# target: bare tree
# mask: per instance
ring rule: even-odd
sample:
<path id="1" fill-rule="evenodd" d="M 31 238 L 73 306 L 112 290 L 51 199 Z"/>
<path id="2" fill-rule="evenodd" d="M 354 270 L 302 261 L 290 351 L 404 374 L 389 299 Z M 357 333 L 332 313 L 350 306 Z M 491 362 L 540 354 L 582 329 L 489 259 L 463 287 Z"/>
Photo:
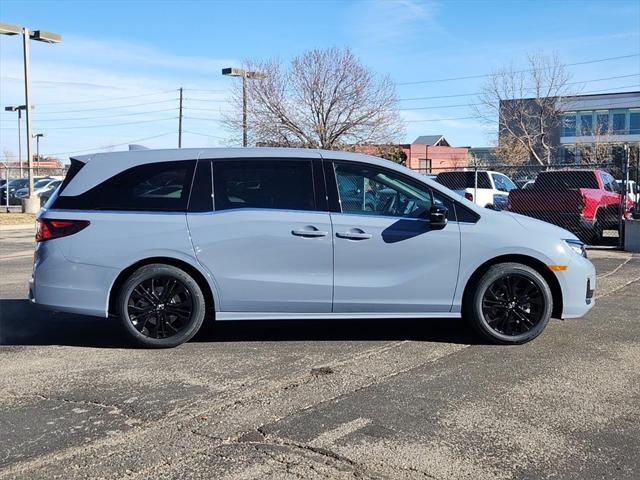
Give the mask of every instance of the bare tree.
<path id="1" fill-rule="evenodd" d="M 529 158 L 529 151 L 519 139 L 507 132 L 503 132 L 503 135 L 498 136 L 495 147 L 491 151 L 496 158 L 498 163 L 509 165 L 520 165 L 526 162 Z"/>
<path id="2" fill-rule="evenodd" d="M 559 109 L 563 98 L 571 94 L 569 82 L 571 76 L 556 55 L 549 57 L 541 54 L 533 53 L 528 55 L 528 68 L 519 70 L 512 66 L 506 69 L 498 71 L 491 75 L 482 89 L 476 107 L 476 112 L 480 118 L 493 124 L 497 118 L 500 139 L 507 138 L 505 145 L 519 144 L 527 154 L 528 158 L 541 165 L 549 165 L 555 153 L 553 144 L 550 138 L 551 133 L 560 126 L 561 118 Z"/>
<path id="3" fill-rule="evenodd" d="M 394 84 L 389 77 L 377 77 L 360 62 L 349 49 L 312 50 L 294 58 L 286 67 L 278 60 L 250 61 L 244 65 L 245 70 L 263 73 L 265 78 L 246 81 L 249 143 L 257 145 L 292 146 L 309 148 L 342 149 L 351 144 L 389 144 L 397 140 L 405 130 L 397 108 L 397 101 Z M 224 117 L 225 124 L 234 132 L 241 132 L 242 91 L 239 85 L 234 92 L 232 100 L 233 112 Z"/>

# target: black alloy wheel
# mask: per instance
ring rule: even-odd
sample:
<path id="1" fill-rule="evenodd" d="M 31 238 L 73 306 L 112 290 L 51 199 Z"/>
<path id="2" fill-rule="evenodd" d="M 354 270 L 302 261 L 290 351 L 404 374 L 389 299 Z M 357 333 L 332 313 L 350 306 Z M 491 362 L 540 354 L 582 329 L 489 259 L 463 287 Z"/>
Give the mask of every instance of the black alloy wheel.
<path id="1" fill-rule="evenodd" d="M 532 340 L 542 333 L 549 321 L 553 310 L 553 295 L 545 277 L 534 268 L 520 263 L 508 262 L 492 266 L 471 284 L 466 290 L 462 307 L 462 315 L 484 339 L 496 344 L 522 344 Z"/>
<path id="2" fill-rule="evenodd" d="M 120 290 L 118 302 L 119 311 L 124 328 L 137 343 L 146 347 L 159 348 L 173 347 L 188 341 L 197 333 L 203 323 L 205 315 L 205 302 L 202 290 L 198 282 L 185 271 L 175 266 L 162 264 L 151 264 L 140 267 L 125 281 Z"/>
<path id="3" fill-rule="evenodd" d="M 482 311 L 489 326 L 498 333 L 509 336 L 522 335 L 536 327 L 542 319 L 544 312 L 543 296 L 541 288 L 529 278 L 519 274 L 509 274 L 495 280 L 485 291 L 482 301 Z"/>
<path id="4" fill-rule="evenodd" d="M 176 278 L 165 276 L 157 276 L 142 281 L 131 292 L 127 306 L 129 317 L 134 328 L 147 337 L 158 339 L 166 338 L 175 335 L 187 327 L 193 313 L 193 306 L 192 295 L 188 288 Z"/>

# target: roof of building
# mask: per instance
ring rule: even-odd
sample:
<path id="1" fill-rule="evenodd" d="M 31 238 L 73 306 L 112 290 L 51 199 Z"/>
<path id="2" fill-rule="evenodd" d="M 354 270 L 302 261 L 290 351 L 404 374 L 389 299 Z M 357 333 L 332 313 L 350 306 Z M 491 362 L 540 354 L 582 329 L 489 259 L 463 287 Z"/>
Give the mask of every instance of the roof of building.
<path id="1" fill-rule="evenodd" d="M 451 146 L 446 140 L 443 135 L 424 135 L 419 137 L 411 144 L 416 144 L 432 146 Z"/>

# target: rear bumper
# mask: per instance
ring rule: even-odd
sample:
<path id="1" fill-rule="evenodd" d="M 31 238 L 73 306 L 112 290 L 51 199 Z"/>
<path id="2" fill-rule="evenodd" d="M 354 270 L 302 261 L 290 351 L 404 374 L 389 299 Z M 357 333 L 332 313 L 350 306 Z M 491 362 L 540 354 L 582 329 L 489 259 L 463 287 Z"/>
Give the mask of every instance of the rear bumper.
<path id="1" fill-rule="evenodd" d="M 59 311 L 94 316 L 107 317 L 108 301 L 108 292 L 118 273 L 116 269 L 84 264 L 69 262 L 60 251 L 53 240 L 37 244 L 32 277 L 29 282 L 28 299 L 38 307 Z"/>

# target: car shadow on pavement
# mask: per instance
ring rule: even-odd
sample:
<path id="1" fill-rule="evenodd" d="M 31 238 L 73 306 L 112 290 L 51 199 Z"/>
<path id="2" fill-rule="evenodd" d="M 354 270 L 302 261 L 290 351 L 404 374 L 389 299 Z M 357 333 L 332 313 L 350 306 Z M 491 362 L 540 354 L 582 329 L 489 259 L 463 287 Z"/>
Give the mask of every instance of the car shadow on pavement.
<path id="1" fill-rule="evenodd" d="M 207 322 L 191 342 L 199 343 L 271 341 L 363 341 L 406 340 L 470 344 L 479 342 L 464 322 L 458 319 L 377 319 L 373 320 L 290 320 Z M 59 345 L 110 348 L 128 348 L 135 347 L 117 320 L 53 312 L 36 308 L 27 299 L 0 300 L 0 345 L 9 346 L 32 345 Z"/>

